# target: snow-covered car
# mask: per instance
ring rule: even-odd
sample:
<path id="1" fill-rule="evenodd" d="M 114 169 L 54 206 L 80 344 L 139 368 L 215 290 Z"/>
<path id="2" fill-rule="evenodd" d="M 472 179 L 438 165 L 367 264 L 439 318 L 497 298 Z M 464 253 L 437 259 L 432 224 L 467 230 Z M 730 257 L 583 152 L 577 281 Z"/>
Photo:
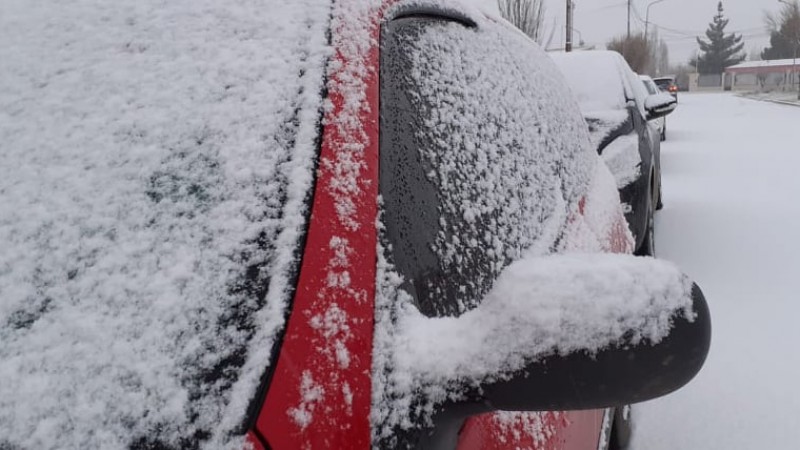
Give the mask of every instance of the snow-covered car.
<path id="1" fill-rule="evenodd" d="M 710 341 L 710 317 L 700 290 L 671 263 L 635 256 L 613 178 L 594 150 L 579 110 L 557 69 L 537 45 L 497 16 L 459 3 L 303 0 L 271 3 L 139 0 L 126 6 L 89 0 L 36 7 L 13 1 L 0 18 L 0 77 L 4 85 L 0 102 L 0 366 L 0 449 L 311 449 L 594 449 L 606 446 L 615 407 L 664 395 L 687 383 L 702 366 Z"/>
<path id="2" fill-rule="evenodd" d="M 563 74 L 576 97 L 589 128 L 592 143 L 614 175 L 630 229 L 636 240 L 635 253 L 641 255 L 653 255 L 655 250 L 654 237 L 654 212 L 662 206 L 660 158 L 660 141 L 652 137 L 648 121 L 663 117 L 674 110 L 676 101 L 666 94 L 649 95 L 639 79 L 619 53 L 611 51 L 586 51 L 567 53 L 555 53 L 551 55 Z"/>
<path id="3" fill-rule="evenodd" d="M 658 140 L 662 141 L 666 140 L 666 117 L 662 116 L 649 121 L 653 129 Z M 644 75 L 640 75 L 640 79 L 647 91 L 648 95 L 658 95 L 662 92 L 659 87 L 655 84 L 650 76 Z"/>

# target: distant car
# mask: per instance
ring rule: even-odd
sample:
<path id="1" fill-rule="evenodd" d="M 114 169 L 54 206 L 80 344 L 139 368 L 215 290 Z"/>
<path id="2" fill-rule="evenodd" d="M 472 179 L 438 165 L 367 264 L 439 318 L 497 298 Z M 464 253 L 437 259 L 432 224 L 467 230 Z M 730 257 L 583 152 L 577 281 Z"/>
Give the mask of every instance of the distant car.
<path id="1" fill-rule="evenodd" d="M 658 117 L 648 122 L 653 126 L 654 130 L 655 129 L 660 141 L 666 140 L 666 117 Z M 640 75 L 643 84 L 649 95 L 655 95 L 662 92 L 650 77 L 646 75 Z"/>
<path id="2" fill-rule="evenodd" d="M 636 240 L 636 255 L 653 255 L 655 251 L 654 234 L 654 211 L 662 206 L 660 160 L 660 140 L 652 136 L 648 121 L 667 115 L 675 108 L 676 100 L 665 94 L 649 95 L 639 79 L 619 53 L 608 51 L 588 51 L 584 52 L 558 53 L 551 55 L 566 77 L 576 97 L 589 128 L 592 142 L 615 176 L 621 199 L 626 207 L 626 216 L 630 228 Z"/>
<path id="3" fill-rule="evenodd" d="M 167 5 L 161 0 L 138 0 L 135 8 L 63 9 L 18 7 L 0 17 L 0 41 L 13 48 L 4 52 L 0 168 L 0 449 L 102 450 L 337 449 L 581 450 L 625 447 L 627 415 L 620 406 L 665 395 L 688 382 L 703 364 L 710 340 L 710 314 L 698 288 L 668 262 L 636 257 L 613 177 L 594 150 L 582 116 L 563 77 L 537 44 L 505 21 L 468 5 L 409 2 L 274 2 L 267 12 L 259 2 L 194 8 Z"/>
<path id="4" fill-rule="evenodd" d="M 678 100 L 678 94 L 679 88 L 674 77 L 671 76 L 667 77 L 658 77 L 653 79 L 656 85 L 663 91 L 668 93 Z"/>

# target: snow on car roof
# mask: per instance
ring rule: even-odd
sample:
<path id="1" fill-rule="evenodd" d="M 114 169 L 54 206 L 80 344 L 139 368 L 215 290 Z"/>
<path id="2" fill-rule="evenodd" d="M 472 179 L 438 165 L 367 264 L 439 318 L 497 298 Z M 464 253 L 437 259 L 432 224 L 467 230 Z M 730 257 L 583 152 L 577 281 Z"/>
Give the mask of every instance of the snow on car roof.
<path id="1" fill-rule="evenodd" d="M 297 246 L 304 226 L 318 127 L 331 0 L 301 0 L 289 2 L 141 1 L 112 4 L 98 0 L 78 0 L 71 2 L 10 0 L 3 3 L 0 26 L 0 220 L 0 448 L 124 448 L 159 444 L 177 448 L 194 447 L 198 440 L 217 439 L 220 448 L 240 424 L 268 359 L 276 331 L 281 328 Z"/>

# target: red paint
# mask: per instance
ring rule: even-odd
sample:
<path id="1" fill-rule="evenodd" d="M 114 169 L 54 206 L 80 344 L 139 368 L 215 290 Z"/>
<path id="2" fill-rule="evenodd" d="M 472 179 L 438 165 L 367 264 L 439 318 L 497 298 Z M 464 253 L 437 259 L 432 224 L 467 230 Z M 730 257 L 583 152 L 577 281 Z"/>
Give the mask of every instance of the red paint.
<path id="1" fill-rule="evenodd" d="M 251 430 L 245 436 L 246 443 L 244 448 L 247 450 L 265 450 L 265 449 L 261 442 Z"/>
<path id="2" fill-rule="evenodd" d="M 547 412 L 539 414 L 533 413 L 522 413 L 517 415 L 513 421 L 501 421 L 496 414 L 492 413 L 475 416 L 467 420 L 459 436 L 457 450 L 506 450 L 523 449 L 554 450 L 562 448 L 558 445 L 558 431 L 565 425 L 559 417 L 558 413 Z M 531 429 L 535 430 L 532 434 Z"/>
<path id="3" fill-rule="evenodd" d="M 375 45 L 367 54 L 366 101 L 361 106 L 358 116 L 364 132 L 347 133 L 333 124 L 345 107 L 342 96 L 332 90 L 329 99 L 334 107 L 327 112 L 321 145 L 319 168 L 306 245 L 291 314 L 273 377 L 255 427 L 273 449 L 370 449 L 371 362 L 373 338 L 377 232 L 376 227 L 378 187 L 378 49 Z M 341 194 L 332 183 L 336 166 L 349 158 L 359 163 L 358 192 L 351 195 L 356 211 L 348 218 L 355 221 L 357 228 L 337 215 L 335 204 Z M 343 265 L 331 243 L 334 238 L 345 240 L 347 264 Z M 341 318 L 338 328 L 327 329 L 318 325 L 325 316 L 329 319 Z M 349 286 L 331 285 L 330 277 L 341 279 L 349 278 Z M 344 82 L 341 71 L 332 75 L 328 85 Z M 337 356 L 337 342 L 347 349 L 348 360 Z M 363 144 L 364 152 L 351 152 L 346 144 Z M 304 399 L 301 390 L 304 380 L 312 382 L 306 392 L 313 394 Z M 340 49 L 335 49 L 334 61 L 346 65 Z M 378 28 L 375 24 L 373 35 L 377 44 Z M 311 419 L 305 425 L 297 417 Z"/>
<path id="4" fill-rule="evenodd" d="M 590 410 L 588 411 L 529 413 L 517 413 L 513 421 L 500 420 L 496 414 L 491 413 L 473 417 L 467 420 L 460 434 L 457 450 L 511 450 L 524 449 L 547 450 L 580 450 L 597 449 L 603 418 L 604 410 Z"/>

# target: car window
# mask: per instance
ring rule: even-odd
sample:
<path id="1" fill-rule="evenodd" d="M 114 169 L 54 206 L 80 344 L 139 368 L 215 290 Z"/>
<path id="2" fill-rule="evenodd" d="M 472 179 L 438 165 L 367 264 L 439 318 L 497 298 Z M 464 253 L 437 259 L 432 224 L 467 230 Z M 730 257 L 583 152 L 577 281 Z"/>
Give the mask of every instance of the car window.
<path id="1" fill-rule="evenodd" d="M 564 224 L 566 208 L 582 194 L 590 175 L 586 158 L 592 157 L 585 125 L 568 90 L 550 61 L 524 37 L 497 25 L 498 30 L 480 30 L 453 21 L 416 17 L 396 20 L 384 27 L 381 74 L 380 190 L 383 200 L 384 246 L 389 249 L 389 257 L 421 311 L 428 315 L 456 315 L 476 305 L 502 269 L 533 245 L 548 249 L 557 244 L 558 235 L 552 232 Z"/>
<path id="2" fill-rule="evenodd" d="M 659 80 L 654 80 L 656 84 L 657 85 L 661 88 L 663 89 L 667 89 L 671 83 L 671 81 L 666 79 L 663 79 Z"/>
<path id="3" fill-rule="evenodd" d="M 645 87 L 647 91 L 650 95 L 655 95 L 659 92 L 658 91 L 657 87 L 651 82 L 653 81 L 646 80 L 642 80 L 642 82 Z"/>

